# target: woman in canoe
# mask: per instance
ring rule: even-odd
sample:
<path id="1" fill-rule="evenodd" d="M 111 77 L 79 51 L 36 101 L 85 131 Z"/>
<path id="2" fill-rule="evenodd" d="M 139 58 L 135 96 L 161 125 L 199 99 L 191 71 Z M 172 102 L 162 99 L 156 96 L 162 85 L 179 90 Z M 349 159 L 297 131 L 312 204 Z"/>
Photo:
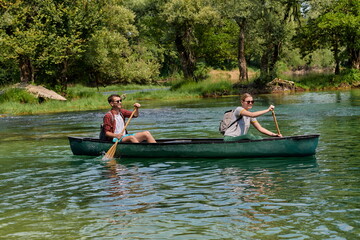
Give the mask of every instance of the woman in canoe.
<path id="1" fill-rule="evenodd" d="M 248 133 L 249 128 L 251 124 L 260 132 L 269 136 L 276 137 L 282 137 L 282 135 L 274 133 L 264 128 L 260 124 L 255 118 L 275 109 L 274 105 L 270 105 L 268 109 L 263 110 L 254 112 L 249 111 L 253 106 L 254 102 L 253 98 L 250 94 L 246 93 L 241 96 L 241 106 L 237 107 L 233 113 L 233 118 L 232 122 L 236 121 L 237 123 L 231 125 L 225 132 L 224 137 L 224 141 L 235 141 L 243 139 L 262 139 L 260 138 Z"/>
<path id="2" fill-rule="evenodd" d="M 108 101 L 111 106 L 112 107 L 110 111 L 106 113 L 103 119 L 103 129 L 106 139 L 115 141 L 119 138 L 119 142 L 127 142 L 138 143 L 144 141 L 151 143 L 155 143 L 157 141 L 153 137 L 149 131 L 145 131 L 132 134 L 122 134 L 125 126 L 125 118 L 129 118 L 133 112 L 123 109 L 122 108 L 122 97 L 116 94 L 108 96 Z M 135 118 L 139 116 L 139 111 L 138 109 L 142 106 L 138 103 L 135 103 L 134 106 L 135 108 L 133 117 Z"/>

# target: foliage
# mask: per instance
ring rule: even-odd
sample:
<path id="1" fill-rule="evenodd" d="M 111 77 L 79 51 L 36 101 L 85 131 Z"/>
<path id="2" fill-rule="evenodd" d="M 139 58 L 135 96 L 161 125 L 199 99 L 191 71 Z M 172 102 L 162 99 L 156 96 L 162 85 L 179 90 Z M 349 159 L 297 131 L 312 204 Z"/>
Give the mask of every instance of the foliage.
<path id="1" fill-rule="evenodd" d="M 321 90 L 339 88 L 349 88 L 355 85 L 359 85 L 360 81 L 360 71 L 355 69 L 346 69 L 339 75 L 328 74 L 322 73 L 314 73 L 291 78 L 292 77 L 287 77 L 296 82 L 296 86 L 309 90 Z"/>
<path id="2" fill-rule="evenodd" d="M 234 21 L 228 19 L 224 19 L 219 26 L 215 26 L 198 28 L 197 34 L 198 44 L 195 52 L 198 57 L 198 59 L 206 63 L 206 65 L 213 68 L 231 70 L 238 66 L 237 59 L 237 48 L 236 48 L 238 39 L 237 32 L 238 27 Z"/>
<path id="3" fill-rule="evenodd" d="M 233 85 L 230 80 L 224 80 L 218 79 L 220 80 L 212 81 L 211 79 L 207 79 L 196 83 L 196 82 L 185 80 L 175 82 L 171 90 L 176 92 L 185 93 L 198 94 L 201 96 L 218 96 L 227 95 L 231 93 L 232 93 Z"/>
<path id="4" fill-rule="evenodd" d="M 170 36 L 173 40 L 179 57 L 183 73 L 185 78 L 198 80 L 194 74 L 196 67 L 197 57 L 194 50 L 197 45 L 196 29 L 202 26 L 208 26 L 218 21 L 221 18 L 215 8 L 208 4 L 206 0 L 169 0 L 162 6 L 160 15 L 165 21 L 168 24 Z"/>
<path id="5" fill-rule="evenodd" d="M 340 0 L 338 1 L 326 2 L 322 4 L 320 3 L 314 4 L 320 11 L 318 15 L 314 16 L 310 15 L 305 25 L 298 30 L 298 34 L 295 41 L 302 51 L 304 55 L 321 48 L 331 48 L 337 65 L 336 73 L 340 73 L 340 62 L 346 62 L 354 68 L 360 69 L 360 2 L 351 0 Z"/>
<path id="6" fill-rule="evenodd" d="M 338 80 L 337 82 L 342 83 L 344 82 L 349 84 L 360 83 L 360 70 L 354 69 L 345 69 L 340 76 L 337 76 Z"/>
<path id="7" fill-rule="evenodd" d="M 7 102 L 11 104 L 16 103 L 27 103 L 34 104 L 38 103 L 38 98 L 33 95 L 29 93 L 25 90 L 17 88 L 8 88 L 4 90 L 3 91 L 0 95 L 0 103 L 5 103 Z"/>
<path id="8" fill-rule="evenodd" d="M 329 75 L 313 73 L 297 77 L 294 79 L 292 79 L 295 83 L 296 86 L 309 90 L 323 90 L 329 88 L 333 86 L 332 81 L 333 83 L 334 76 L 331 74 L 327 74 Z"/>
<path id="9" fill-rule="evenodd" d="M 119 83 L 126 84 L 131 83 L 146 84 L 162 78 L 182 77 L 200 81 L 206 77 L 208 68 L 229 69 L 239 67 L 246 74 L 247 62 L 259 68 L 261 73 L 260 86 L 289 68 L 294 69 L 309 67 L 327 67 L 335 65 L 338 70 L 346 68 L 360 69 L 360 21 L 359 17 L 360 2 L 352 0 L 325 1 L 305 0 L 244 0 L 240 1 L 210 0 L 113 0 L 95 1 L 73 0 L 13 0 L 0 2 L 0 85 L 7 85 L 20 81 L 37 83 L 66 94 L 67 85 L 80 83 L 98 87 Z M 333 54 L 329 56 L 330 49 Z"/>

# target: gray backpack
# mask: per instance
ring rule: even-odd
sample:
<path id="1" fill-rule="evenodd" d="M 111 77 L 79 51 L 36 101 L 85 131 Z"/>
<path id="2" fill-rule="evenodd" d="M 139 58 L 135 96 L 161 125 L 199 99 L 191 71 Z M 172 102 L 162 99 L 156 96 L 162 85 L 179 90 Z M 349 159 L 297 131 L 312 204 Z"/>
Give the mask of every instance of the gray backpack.
<path id="1" fill-rule="evenodd" d="M 226 130 L 242 118 L 242 116 L 241 116 L 234 121 L 232 121 L 234 112 L 234 110 L 227 110 L 229 111 L 225 111 L 223 118 L 220 122 L 219 127 L 219 132 L 223 135 L 224 135 Z"/>

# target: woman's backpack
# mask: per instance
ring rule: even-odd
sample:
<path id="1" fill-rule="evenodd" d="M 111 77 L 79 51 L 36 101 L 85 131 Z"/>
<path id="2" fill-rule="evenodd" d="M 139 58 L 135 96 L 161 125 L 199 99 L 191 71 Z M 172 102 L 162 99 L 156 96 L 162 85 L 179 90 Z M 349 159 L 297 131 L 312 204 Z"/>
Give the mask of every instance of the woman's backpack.
<path id="1" fill-rule="evenodd" d="M 226 130 L 242 118 L 242 116 L 241 116 L 234 121 L 232 121 L 234 113 L 234 110 L 227 110 L 229 111 L 225 111 L 223 118 L 220 122 L 219 127 L 219 132 L 223 135 L 224 135 Z"/>

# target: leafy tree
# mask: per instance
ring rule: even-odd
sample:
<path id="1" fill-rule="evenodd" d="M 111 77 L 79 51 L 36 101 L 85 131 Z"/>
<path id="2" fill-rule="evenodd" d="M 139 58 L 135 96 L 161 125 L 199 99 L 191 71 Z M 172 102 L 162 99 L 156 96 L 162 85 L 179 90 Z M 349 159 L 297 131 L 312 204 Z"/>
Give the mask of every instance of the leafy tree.
<path id="1" fill-rule="evenodd" d="M 92 5 L 92 1 L 72 0 L 61 1 L 53 0 L 32 0 L 28 1 L 19 0 L 2 5 L 1 14 L 2 21 L 0 29 L 0 37 L 1 51 L 5 59 L 11 59 L 18 64 L 20 73 L 20 80 L 24 83 L 34 82 L 36 79 L 36 74 L 41 76 L 45 79 L 38 79 L 38 82 L 43 83 L 46 78 L 50 80 L 46 83 L 52 86 L 61 86 L 61 91 L 65 92 L 68 81 L 69 70 L 72 65 L 85 49 L 83 44 L 86 40 L 87 34 L 92 27 L 94 8 L 97 5 Z"/>
<path id="2" fill-rule="evenodd" d="M 353 68 L 358 69 L 360 68 L 360 17 L 360 2 L 355 0 L 340 0 L 328 2 L 321 4 L 309 0 L 309 5 L 314 7 L 314 11 L 318 11 L 317 16 L 308 12 L 308 19 L 305 26 L 299 29 L 299 33 L 296 40 L 304 55 L 321 48 L 326 48 L 330 47 L 333 53 L 336 64 L 335 70 L 335 74 L 340 74 L 340 65 L 342 61 L 344 62 L 347 60 L 348 65 Z"/>
<path id="3" fill-rule="evenodd" d="M 231 1 L 221 0 L 219 1 L 214 1 L 214 4 L 217 5 L 221 13 L 225 18 L 233 20 L 237 24 L 238 28 L 237 32 L 238 36 L 238 41 L 236 45 L 237 47 L 237 57 L 239 72 L 240 72 L 239 79 L 241 81 L 248 80 L 247 68 L 246 53 L 246 41 L 249 37 L 247 36 L 249 31 L 248 29 L 249 25 L 254 24 L 256 15 L 254 17 L 254 11 L 259 1 L 244 0 L 240 2 L 233 0 Z"/>
<path id="4" fill-rule="evenodd" d="M 60 86 L 60 91 L 64 93 L 66 92 L 68 81 L 72 74 L 73 69 L 78 62 L 85 50 L 85 44 L 91 34 L 96 28 L 100 21 L 100 17 L 98 13 L 100 6 L 89 1 L 75 0 L 55 1 L 57 0 L 44 0 L 39 2 L 39 10 L 42 16 L 40 21 L 44 22 L 43 31 L 46 32 L 46 36 L 42 42 L 43 47 L 37 59 L 38 65 L 46 71 L 41 73 L 43 73 L 43 78 L 50 80 L 49 84 L 52 86 Z"/>
<path id="5" fill-rule="evenodd" d="M 188 79 L 194 79 L 194 74 L 196 67 L 196 57 L 194 53 L 194 49 L 197 45 L 197 42 L 195 30 L 197 26 L 208 26 L 219 18 L 218 12 L 207 3 L 206 0 L 169 0 L 163 5 L 161 15 L 169 25 L 170 28 L 168 30 L 175 44 L 180 60 L 184 77 Z"/>
<path id="6" fill-rule="evenodd" d="M 41 29 L 42 22 L 40 20 L 39 13 L 37 7 L 37 0 L 25 1 L 18 0 L 20 1 L 14 1 L 2 2 L 0 11 L 2 20 L 0 23 L 0 51 L 4 61 L 11 61 L 18 65 L 20 74 L 20 79 L 22 83 L 34 82 L 35 71 L 33 61 L 36 57 L 40 42 L 44 39 L 45 35 Z"/>
<path id="7" fill-rule="evenodd" d="M 196 29 L 196 37 L 198 40 L 198 44 L 195 50 L 195 53 L 199 60 L 214 68 L 223 69 L 227 69 L 231 70 L 238 67 L 238 52 L 237 48 L 238 38 L 238 26 L 233 20 L 229 19 L 223 19 L 221 24 L 209 27 L 209 26 L 200 27 Z"/>
<path id="8" fill-rule="evenodd" d="M 110 4 L 103 7 L 103 27 L 96 31 L 90 38 L 85 56 L 85 62 L 88 66 L 97 84 L 101 83 L 131 83 L 129 82 L 143 83 L 147 82 L 157 76 L 159 67 L 156 60 L 145 46 L 137 43 L 133 40 L 138 36 L 138 31 L 133 23 L 135 16 L 131 11 L 123 6 Z"/>
<path id="9" fill-rule="evenodd" d="M 300 7 L 301 1 L 291 0 L 260 0 L 260 4 L 261 12 L 259 20 L 257 22 L 258 35 L 262 40 L 261 47 L 262 51 L 261 56 L 261 73 L 260 82 L 267 82 L 276 77 L 276 64 L 280 59 L 283 45 L 289 42 L 293 32 L 294 24 L 299 23 L 300 21 Z"/>

